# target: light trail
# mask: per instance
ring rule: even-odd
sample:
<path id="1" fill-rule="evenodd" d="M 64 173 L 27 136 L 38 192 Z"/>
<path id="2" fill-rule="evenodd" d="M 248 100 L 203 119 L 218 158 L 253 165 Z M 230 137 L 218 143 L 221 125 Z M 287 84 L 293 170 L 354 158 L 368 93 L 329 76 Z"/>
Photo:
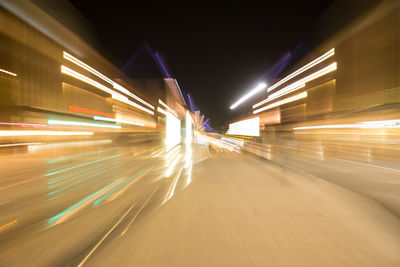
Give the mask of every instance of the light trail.
<path id="1" fill-rule="evenodd" d="M 253 114 L 256 114 L 269 109 L 282 105 L 296 101 L 307 97 L 307 92 L 305 92 L 289 97 L 271 104 L 258 109 L 253 111 Z"/>
<path id="2" fill-rule="evenodd" d="M 12 76 L 17 77 L 17 74 L 3 69 L 0 69 L 0 72 L 7 74 Z"/>
<path id="3" fill-rule="evenodd" d="M 151 193 L 143 204 L 139 209 L 133 218 L 128 225 L 121 234 L 121 236 L 125 235 L 128 230 L 131 226 L 137 217 L 143 209 L 148 202 L 149 202 L 151 198 L 158 189 L 160 185 L 159 183 L 157 186 Z"/>
<path id="4" fill-rule="evenodd" d="M 83 260 L 79 263 L 77 267 L 82 267 L 90 257 L 95 251 L 102 243 L 122 221 L 136 205 L 136 203 L 134 203 L 121 217 L 113 226 L 100 240 L 90 251 Z"/>
<path id="5" fill-rule="evenodd" d="M 11 131 L 4 130 L 0 131 L 0 136 L 69 136 L 88 135 L 92 135 L 95 133 L 91 132 L 79 132 L 59 131 L 39 131 L 41 130 L 35 131 L 29 131 L 21 130 Z"/>
<path id="6" fill-rule="evenodd" d="M 122 178 L 120 178 L 105 187 L 86 197 L 68 208 L 60 213 L 54 216 L 47 221 L 49 224 L 56 223 L 58 223 L 57 224 L 62 222 L 74 214 L 96 198 L 107 192 L 114 187 L 119 184 L 122 180 Z"/>
<path id="7" fill-rule="evenodd" d="M 97 160 L 84 163 L 70 167 L 63 169 L 55 171 L 53 171 L 49 173 L 45 174 L 45 176 L 50 176 L 52 175 L 61 173 L 67 171 L 84 166 L 88 166 L 87 165 L 103 161 L 109 159 L 119 156 L 120 155 L 116 155 L 112 156 Z"/>

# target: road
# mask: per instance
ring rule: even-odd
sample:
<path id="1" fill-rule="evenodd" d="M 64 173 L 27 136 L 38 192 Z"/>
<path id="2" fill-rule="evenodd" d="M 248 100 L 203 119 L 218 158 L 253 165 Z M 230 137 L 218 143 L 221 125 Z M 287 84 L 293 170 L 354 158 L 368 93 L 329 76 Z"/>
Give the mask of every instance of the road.
<path id="1" fill-rule="evenodd" d="M 0 183 L 0 266 L 367 266 L 400 266 L 400 219 L 376 201 L 315 176 L 320 169 L 313 174 L 290 168 L 243 153 L 215 150 L 198 143 L 189 147 L 179 146 L 168 152 L 161 146 L 150 145 L 128 146 L 106 146 L 95 149 L 51 151 L 3 156 L 0 160 L 2 175 Z"/>

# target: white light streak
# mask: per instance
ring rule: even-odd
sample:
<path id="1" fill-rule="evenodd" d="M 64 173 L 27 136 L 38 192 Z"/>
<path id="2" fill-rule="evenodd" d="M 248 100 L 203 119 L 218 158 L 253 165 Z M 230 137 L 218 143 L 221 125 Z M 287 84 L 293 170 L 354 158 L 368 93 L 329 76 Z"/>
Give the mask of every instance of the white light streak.
<path id="1" fill-rule="evenodd" d="M 130 96 L 136 100 L 149 107 L 154 110 L 154 106 L 153 106 L 147 102 L 137 96 L 122 86 L 115 82 L 110 79 L 104 75 L 88 65 L 76 58 L 64 51 L 63 53 L 63 57 L 73 63 L 86 70 L 90 72 L 101 79 L 114 86 L 113 87 L 113 88 Z"/>
<path id="2" fill-rule="evenodd" d="M 234 109 L 242 103 L 254 95 L 266 89 L 267 85 L 266 83 L 262 82 L 263 83 L 259 83 L 256 87 L 246 94 L 240 98 L 240 99 L 230 106 L 231 111 L 232 110 Z"/>
<path id="3" fill-rule="evenodd" d="M 71 76 L 75 78 L 91 85 L 101 90 L 110 94 L 112 98 L 120 101 L 137 108 L 152 115 L 154 114 L 154 112 L 135 103 L 131 101 L 126 97 L 101 84 L 77 72 L 63 65 L 61 67 L 61 72 L 67 75 Z"/>
<path id="4" fill-rule="evenodd" d="M 116 94 L 116 92 L 105 86 L 83 75 L 63 65 L 61 67 L 61 72 L 67 75 L 71 76 L 75 78 L 91 85 L 101 90 L 110 94 L 111 95 Z"/>
<path id="5" fill-rule="evenodd" d="M 94 116 L 94 120 L 105 121 L 118 123 L 125 124 L 140 126 L 144 126 L 144 124 L 140 123 L 134 122 L 118 119 L 111 118 L 99 116 Z"/>
<path id="6" fill-rule="evenodd" d="M 306 77 L 298 81 L 287 86 L 272 94 L 268 96 L 267 101 L 267 102 L 272 101 L 272 100 L 277 98 L 295 91 L 305 86 L 306 83 L 323 76 L 337 69 L 337 63 L 335 62 L 330 65 Z"/>
<path id="7" fill-rule="evenodd" d="M 118 84 L 114 82 L 113 84 L 113 88 L 118 90 L 130 96 L 136 100 L 140 102 L 145 105 L 154 110 L 154 106 L 145 101 L 134 94 L 130 92 L 130 91 Z"/>
<path id="8" fill-rule="evenodd" d="M 318 58 L 309 63 L 292 73 L 281 80 L 275 84 L 268 88 L 268 92 L 272 91 L 273 90 L 282 84 L 291 79 L 302 73 L 307 70 L 315 66 L 324 61 L 335 54 L 335 49 L 333 48 Z"/>
<path id="9" fill-rule="evenodd" d="M 333 48 L 318 58 L 312 61 L 299 69 L 292 73 L 273 85 L 268 88 L 268 92 L 270 92 L 284 83 L 295 77 L 300 74 L 313 67 L 324 61 L 335 54 L 335 49 Z M 269 101 L 268 98 L 259 102 L 254 105 L 253 104 L 253 109 L 264 104 Z"/>
<path id="10" fill-rule="evenodd" d="M 0 136 L 68 136 L 87 135 L 92 135 L 95 133 L 91 132 L 79 132 L 59 131 L 24 131 L 20 130 L 22 131 L 0 131 Z"/>
<path id="11" fill-rule="evenodd" d="M 52 149 L 62 148 L 73 147 L 81 147 L 98 145 L 102 145 L 111 144 L 113 140 L 107 139 L 103 140 L 85 141 L 69 142 L 65 142 L 49 144 L 33 144 L 28 146 L 28 150 L 29 152 L 33 152 L 41 150 Z"/>
<path id="12" fill-rule="evenodd" d="M 171 113 L 177 117 L 178 117 L 177 113 L 167 105 L 161 100 L 159 98 L 159 103 L 163 106 Z"/>
<path id="13" fill-rule="evenodd" d="M 0 72 L 7 74 L 12 76 L 17 77 L 17 74 L 14 73 L 3 69 L 0 69 Z"/>
<path id="14" fill-rule="evenodd" d="M 158 112 L 163 114 L 166 115 L 167 113 L 168 112 L 162 109 L 163 108 L 158 107 L 157 110 Z"/>
<path id="15" fill-rule="evenodd" d="M 48 120 L 48 124 L 51 125 L 59 125 L 78 126 L 94 127 L 103 128 L 113 128 L 120 129 L 121 127 L 122 126 L 114 125 L 109 125 L 93 123 L 82 122 L 72 121 L 66 121 L 52 120 Z"/>
<path id="16" fill-rule="evenodd" d="M 168 177 L 172 174 L 175 167 L 179 161 L 181 157 L 181 155 L 178 155 L 172 162 L 168 168 L 165 174 L 166 177 Z"/>
<path id="17" fill-rule="evenodd" d="M 392 120 L 369 121 L 360 122 L 349 124 L 340 124 L 324 125 L 308 126 L 296 127 L 292 129 L 294 130 L 299 130 L 320 129 L 344 129 L 349 128 L 368 129 L 389 128 L 400 128 L 400 119 L 396 119 Z"/>
<path id="18" fill-rule="evenodd" d="M 275 107 L 288 103 L 307 97 L 307 92 L 303 92 L 301 93 L 284 99 L 271 104 L 263 107 L 259 109 L 253 111 L 253 114 L 257 114 L 258 113 Z"/>
<path id="19" fill-rule="evenodd" d="M 110 79 L 93 68 L 84 63 L 78 59 L 76 58 L 64 51 L 63 53 L 63 57 L 73 63 L 81 67 L 90 72 L 96 76 L 109 83 L 110 84 L 114 84 L 114 82 Z"/>
<path id="20" fill-rule="evenodd" d="M 190 145 L 192 142 L 193 131 L 192 128 L 192 118 L 188 111 L 186 113 L 186 145 Z"/>

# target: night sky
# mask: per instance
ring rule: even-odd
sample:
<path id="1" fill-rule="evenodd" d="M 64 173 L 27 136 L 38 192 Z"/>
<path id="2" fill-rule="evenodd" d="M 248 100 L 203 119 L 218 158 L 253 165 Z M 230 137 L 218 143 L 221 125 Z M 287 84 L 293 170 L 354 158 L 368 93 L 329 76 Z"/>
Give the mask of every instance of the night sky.
<path id="1" fill-rule="evenodd" d="M 363 1 L 285 1 L 264 1 L 259 3 L 247 1 L 217 2 L 187 1 L 180 3 L 165 1 L 121 1 L 69 0 L 92 25 L 100 42 L 109 51 L 110 59 L 120 68 L 139 47 L 146 40 L 154 50 L 159 51 L 166 59 L 169 70 L 178 81 L 183 90 L 192 94 L 197 105 L 204 114 L 211 119 L 211 125 L 218 127 L 247 108 L 235 112 L 229 111 L 229 106 L 257 83 L 264 72 L 286 52 L 292 51 L 301 43 L 304 49 L 309 50 L 316 44 L 315 32 L 322 15 L 327 13 L 334 6 L 337 10 L 330 14 L 336 22 L 330 31 L 337 28 L 352 16 L 350 9 L 356 10 L 354 3 Z"/>

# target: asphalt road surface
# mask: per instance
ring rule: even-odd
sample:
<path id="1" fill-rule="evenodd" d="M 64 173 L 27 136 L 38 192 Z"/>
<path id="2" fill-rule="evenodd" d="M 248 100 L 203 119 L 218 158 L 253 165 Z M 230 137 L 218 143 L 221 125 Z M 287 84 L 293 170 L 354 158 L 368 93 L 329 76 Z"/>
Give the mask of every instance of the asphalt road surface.
<path id="1" fill-rule="evenodd" d="M 1 156 L 0 165 L 2 176 L 0 180 L 0 266 L 247 266 L 400 266 L 400 221 L 396 214 L 381 203 L 338 182 L 331 183 L 330 176 L 318 177 L 331 173 L 330 169 L 302 164 L 298 161 L 290 161 L 290 167 L 261 159 L 245 153 L 214 150 L 205 145 L 197 144 L 189 147 L 181 145 L 167 152 L 162 146 L 144 145 L 134 147 L 106 146 L 97 149 L 50 151 Z M 362 187 L 361 173 L 352 181 L 354 163 L 344 162 L 339 164 L 350 164 L 347 175 L 342 174 L 339 180 L 347 177 L 355 188 Z M 327 162 L 332 168 L 339 163 Z"/>

